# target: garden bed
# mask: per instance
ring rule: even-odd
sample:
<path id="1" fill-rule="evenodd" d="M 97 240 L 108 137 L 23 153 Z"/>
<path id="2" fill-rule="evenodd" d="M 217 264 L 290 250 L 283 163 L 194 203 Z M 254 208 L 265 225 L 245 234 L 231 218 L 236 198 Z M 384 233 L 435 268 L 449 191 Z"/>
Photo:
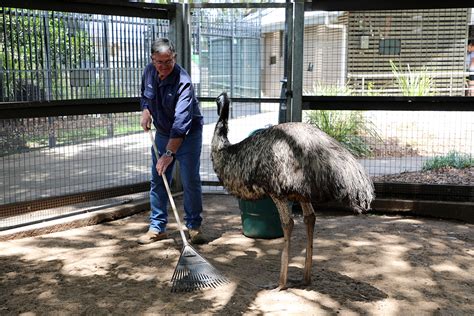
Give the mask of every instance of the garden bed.
<path id="1" fill-rule="evenodd" d="M 408 183 L 431 184 L 446 184 L 457 185 L 474 186 L 474 166 L 469 168 L 460 169 L 452 168 L 444 168 L 433 170 L 414 172 L 404 172 L 399 174 L 395 174 L 380 176 L 374 178 L 374 182 L 385 182 Z"/>

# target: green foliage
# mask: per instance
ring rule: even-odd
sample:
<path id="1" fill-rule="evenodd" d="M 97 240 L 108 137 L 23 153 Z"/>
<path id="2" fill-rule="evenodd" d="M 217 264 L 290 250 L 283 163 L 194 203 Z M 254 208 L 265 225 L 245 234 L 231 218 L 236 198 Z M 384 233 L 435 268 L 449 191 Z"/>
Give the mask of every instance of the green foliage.
<path id="1" fill-rule="evenodd" d="M 365 95 L 370 96 L 376 96 L 380 95 L 380 94 L 375 87 L 375 83 L 373 81 L 369 81 L 367 84 L 367 88 L 365 94 Z"/>
<path id="2" fill-rule="evenodd" d="M 422 168 L 423 171 L 434 170 L 449 167 L 460 169 L 466 168 L 474 166 L 474 159 L 472 155 L 456 152 L 458 151 L 451 151 L 444 156 L 437 156 L 426 161 Z"/>
<path id="3" fill-rule="evenodd" d="M 373 137 L 380 139 L 372 122 L 366 119 L 361 111 L 341 111 L 315 110 L 308 113 L 307 118 L 307 122 L 316 126 L 327 134 L 335 139 L 348 149 L 351 153 L 358 157 L 366 157 L 372 155 L 372 150 L 363 137 Z M 346 85 L 342 86 L 334 85 L 324 85 L 319 82 L 314 82 L 311 90 L 305 90 L 303 94 L 310 95 L 339 96 L 345 96 L 352 95 L 352 90 Z"/>
<path id="4" fill-rule="evenodd" d="M 51 82 L 50 90 L 53 95 L 66 93 L 65 89 L 71 89 L 69 85 L 61 85 L 62 80 L 54 80 L 59 70 L 72 69 L 80 69 L 85 65 L 95 60 L 93 37 L 88 34 L 88 30 L 80 25 L 82 21 L 76 17 L 62 13 L 25 10 L 12 8 L 4 8 L 5 12 L 10 14 L 4 14 L 0 26 L 0 46 L 2 52 L 0 56 L 1 67 L 8 71 L 3 73 L 3 83 L 6 87 L 6 96 L 18 95 L 18 91 L 14 91 L 15 87 L 19 89 L 27 90 L 31 87 L 25 87 L 25 82 L 29 82 L 33 90 L 42 88 L 40 83 L 45 80 L 44 70 L 50 70 Z M 10 74 L 19 71 L 28 79 L 24 81 L 14 82 L 15 77 Z M 42 93 L 49 93 L 48 90 Z"/>
<path id="5" fill-rule="evenodd" d="M 127 135 L 143 131 L 140 125 L 140 116 L 135 116 L 122 120 L 118 119 L 113 121 L 115 123 L 105 121 L 103 125 L 84 129 L 85 128 L 80 128 L 73 130 L 63 130 L 56 136 L 56 144 L 61 145 L 77 144 L 109 137 L 114 136 Z"/>
<path id="6" fill-rule="evenodd" d="M 373 123 L 366 119 L 361 111 L 340 111 L 316 110 L 314 111 L 309 111 L 307 118 L 307 122 L 316 126 L 327 134 L 335 139 L 348 149 L 353 154 L 358 157 L 366 157 L 372 155 L 372 150 L 366 142 L 364 137 L 372 137 L 380 139 Z"/>
<path id="7" fill-rule="evenodd" d="M 108 114 L 101 119 L 97 118 L 96 125 L 85 128 L 82 126 L 92 124 L 92 118 L 84 118 L 77 122 L 78 125 L 74 125 L 74 120 L 69 123 L 75 128 L 68 128 L 64 126 L 46 127 L 39 123 L 36 124 L 37 130 L 33 133 L 28 133 L 14 126 L 7 127 L 13 131 L 0 134 L 0 152 L 0 157 L 17 153 L 40 149 L 49 146 L 50 137 L 53 137 L 55 146 L 73 145 L 113 137 L 143 132 L 140 123 L 140 113 L 135 115 L 123 117 L 118 114 Z"/>
<path id="8" fill-rule="evenodd" d="M 412 71 L 409 64 L 407 64 L 407 71 L 403 72 L 401 68 L 397 67 L 394 62 L 390 59 L 390 63 L 392 70 L 392 72 L 395 76 L 395 80 L 403 95 L 404 96 L 429 96 L 433 94 L 431 91 L 432 90 L 433 82 L 431 78 L 427 73 L 426 69 L 422 69 L 417 71 Z"/>
<path id="9" fill-rule="evenodd" d="M 352 90 L 346 85 L 342 86 L 336 85 L 324 85 L 319 82 L 314 82 L 311 90 L 304 90 L 304 94 L 306 95 L 310 95 L 317 96 L 315 95 L 328 96 L 348 96 L 352 94 Z"/>
<path id="10" fill-rule="evenodd" d="M 141 126 L 140 125 L 140 120 L 141 116 L 139 115 L 135 115 L 137 116 L 132 116 L 128 118 L 127 118 L 126 122 L 119 122 L 118 124 L 114 124 L 114 135 L 126 135 L 143 131 Z"/>

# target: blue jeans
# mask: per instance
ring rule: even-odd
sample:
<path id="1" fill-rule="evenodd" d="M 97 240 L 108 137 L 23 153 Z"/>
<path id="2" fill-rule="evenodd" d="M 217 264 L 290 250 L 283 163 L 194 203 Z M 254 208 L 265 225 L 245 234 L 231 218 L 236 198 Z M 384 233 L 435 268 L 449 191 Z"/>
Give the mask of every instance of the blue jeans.
<path id="1" fill-rule="evenodd" d="M 174 161 L 167 169 L 165 173 L 169 184 L 171 185 L 172 179 L 172 172 L 177 159 L 180 164 L 180 171 L 183 188 L 184 208 L 184 219 L 186 227 L 191 228 L 199 228 L 202 221 L 201 215 L 202 211 L 202 189 L 200 175 L 200 159 L 202 143 L 202 128 L 187 135 L 177 152 Z M 168 202 L 168 196 L 161 176 L 159 176 L 156 170 L 156 166 L 157 160 L 152 147 L 152 174 L 150 196 L 151 211 L 150 218 L 150 230 L 156 232 L 165 232 L 168 219 L 168 214 L 167 210 Z M 169 138 L 156 132 L 155 141 L 160 153 L 165 153 Z"/>

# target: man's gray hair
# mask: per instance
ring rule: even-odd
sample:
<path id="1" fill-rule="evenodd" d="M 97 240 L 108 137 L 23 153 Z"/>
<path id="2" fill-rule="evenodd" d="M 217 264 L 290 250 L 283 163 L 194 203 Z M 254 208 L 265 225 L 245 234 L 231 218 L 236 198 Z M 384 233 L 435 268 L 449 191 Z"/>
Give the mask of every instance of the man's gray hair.
<path id="1" fill-rule="evenodd" d="M 173 54 L 176 54 L 175 48 L 173 42 L 167 38 L 158 38 L 158 39 L 154 41 L 151 47 L 151 54 L 157 53 L 165 53 L 169 51 Z"/>

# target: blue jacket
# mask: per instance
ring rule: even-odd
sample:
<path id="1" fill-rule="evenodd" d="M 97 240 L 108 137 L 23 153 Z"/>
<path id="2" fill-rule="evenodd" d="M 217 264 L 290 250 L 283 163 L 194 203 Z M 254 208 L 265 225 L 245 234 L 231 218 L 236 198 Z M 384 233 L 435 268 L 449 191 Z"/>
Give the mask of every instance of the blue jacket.
<path id="1" fill-rule="evenodd" d="M 183 138 L 188 134 L 196 130 L 202 130 L 203 122 L 203 117 L 200 110 L 198 101 L 194 93 L 194 89 L 189 74 L 180 66 L 176 64 L 171 74 L 164 80 L 160 80 L 157 71 L 151 62 L 146 66 L 142 77 L 140 106 L 142 110 L 146 108 L 151 112 L 153 119 L 154 125 L 158 133 L 174 138 Z"/>

